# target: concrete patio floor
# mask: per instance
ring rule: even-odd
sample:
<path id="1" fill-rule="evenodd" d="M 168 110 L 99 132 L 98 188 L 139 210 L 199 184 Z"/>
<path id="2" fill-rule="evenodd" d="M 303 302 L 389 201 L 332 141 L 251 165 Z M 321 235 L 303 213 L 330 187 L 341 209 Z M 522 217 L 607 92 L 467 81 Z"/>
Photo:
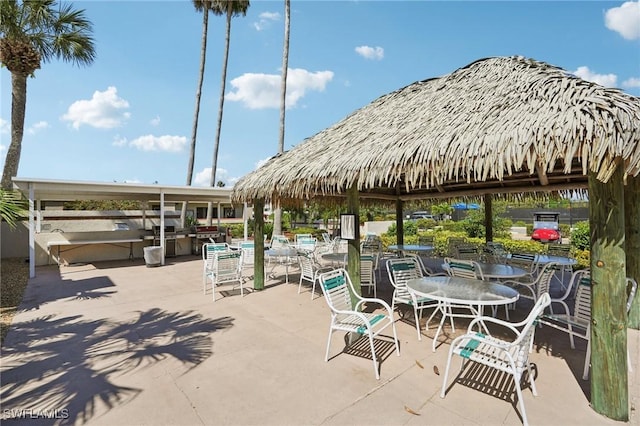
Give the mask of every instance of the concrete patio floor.
<path id="1" fill-rule="evenodd" d="M 292 269 L 289 283 L 284 283 L 284 275 L 268 280 L 264 291 L 254 292 L 250 281 L 244 298 L 236 290 L 213 302 L 210 290 L 203 296 L 201 260 L 193 255 L 168 259 L 166 265 L 150 269 L 140 260 L 61 266 L 37 267 L 37 277 L 29 281 L 23 304 L 2 347 L 1 392 L 3 424 L 186 425 L 521 425 L 512 381 L 498 374 L 473 367 L 465 370 L 442 400 L 439 395 L 452 331 L 448 327 L 435 354 L 431 350 L 433 324 L 418 342 L 414 324 L 396 321 L 402 355 L 396 357 L 391 344 L 383 340 L 376 342 L 383 354 L 379 380 L 375 379 L 372 360 L 352 349 L 343 354 L 344 338 L 334 333 L 329 363 L 324 361 L 330 314 L 321 294 L 311 301 L 309 285 L 298 295 L 297 270 Z M 523 392 L 530 425 L 603 425 L 640 424 L 637 412 L 640 395 L 640 332 L 629 330 L 631 421 L 618 423 L 594 412 L 589 405 L 589 382 L 581 379 L 586 344 L 580 340 L 572 351 L 566 334 L 545 327 L 537 331 L 535 349 L 530 358 L 535 365 L 538 398 L 526 387 Z M 391 287 L 385 276 L 379 286 L 379 296 L 389 298 Z M 530 306 L 524 301 L 511 318 L 521 318 Z M 488 377 L 490 386 L 480 386 L 478 379 Z M 455 359 L 453 373 L 458 374 L 459 359 Z M 455 333 L 466 327 L 461 322 Z"/>

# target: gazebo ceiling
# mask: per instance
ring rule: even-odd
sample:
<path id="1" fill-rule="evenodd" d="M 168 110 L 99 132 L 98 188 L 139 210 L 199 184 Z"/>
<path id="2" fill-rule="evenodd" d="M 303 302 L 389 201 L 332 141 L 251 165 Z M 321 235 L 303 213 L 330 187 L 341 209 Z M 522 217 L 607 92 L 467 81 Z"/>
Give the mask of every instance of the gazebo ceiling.
<path id="1" fill-rule="evenodd" d="M 578 78 L 555 66 L 522 57 L 499 57 L 479 60 L 442 77 L 417 82 L 380 97 L 332 126 L 305 140 L 290 150 L 271 159 L 259 169 L 245 176 L 233 187 L 233 201 L 250 201 L 256 198 L 286 204 L 295 200 L 342 196 L 355 183 L 362 198 L 388 199 L 451 198 L 491 193 L 508 194 L 578 190 L 587 186 L 589 170 L 596 173 L 599 180 L 606 182 L 618 166 L 624 167 L 625 174 L 635 176 L 640 172 L 640 99 L 616 89 L 606 88 Z"/>

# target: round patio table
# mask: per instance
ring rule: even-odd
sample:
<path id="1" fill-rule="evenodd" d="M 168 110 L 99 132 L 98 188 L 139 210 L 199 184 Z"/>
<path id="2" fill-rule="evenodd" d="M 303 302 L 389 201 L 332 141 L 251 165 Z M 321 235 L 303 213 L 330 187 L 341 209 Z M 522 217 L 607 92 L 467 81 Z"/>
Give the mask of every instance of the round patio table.
<path id="1" fill-rule="evenodd" d="M 288 269 L 289 265 L 297 264 L 298 251 L 294 248 L 271 248 L 265 251 L 265 255 L 269 258 L 269 263 L 271 263 L 271 259 L 275 260 L 274 265 L 271 269 L 270 274 L 273 275 L 274 268 L 278 265 L 285 265 L 285 273 L 286 283 L 288 283 Z"/>
<path id="2" fill-rule="evenodd" d="M 389 245 L 387 250 L 394 251 L 399 251 L 420 252 L 429 252 L 434 250 L 434 246 L 430 245 Z"/>
<path id="3" fill-rule="evenodd" d="M 433 340 L 432 349 L 435 353 L 437 339 L 443 327 L 445 321 L 448 317 L 454 331 L 453 317 L 470 318 L 477 318 L 482 316 L 484 306 L 491 306 L 508 305 L 516 302 L 520 294 L 513 288 L 494 282 L 456 277 L 440 276 L 431 276 L 408 280 L 407 285 L 410 291 L 420 297 L 434 300 L 438 302 L 437 307 L 428 319 L 427 325 L 437 312 L 441 312 L 441 320 Z M 452 308 L 464 308 L 469 310 L 470 314 L 453 313 Z M 481 322 L 482 327 L 487 331 L 486 326 Z"/>

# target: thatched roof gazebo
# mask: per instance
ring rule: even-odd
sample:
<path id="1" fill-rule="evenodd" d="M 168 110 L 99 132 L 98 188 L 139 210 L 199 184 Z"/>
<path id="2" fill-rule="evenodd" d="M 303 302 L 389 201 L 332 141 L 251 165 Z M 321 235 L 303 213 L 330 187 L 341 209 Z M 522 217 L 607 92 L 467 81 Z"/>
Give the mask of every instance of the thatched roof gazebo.
<path id="1" fill-rule="evenodd" d="M 360 199 L 375 199 L 396 203 L 398 230 L 402 228 L 402 202 L 416 199 L 484 196 L 487 215 L 491 216 L 491 194 L 545 193 L 576 190 L 588 193 L 590 201 L 592 295 L 592 404 L 597 411 L 621 421 L 629 418 L 626 359 L 625 274 L 640 279 L 640 146 L 640 100 L 619 90 L 606 88 L 579 78 L 555 66 L 522 57 L 497 57 L 479 60 L 442 77 L 417 82 L 380 97 L 332 126 L 307 139 L 287 152 L 274 157 L 257 170 L 245 176 L 233 187 L 232 201 L 254 201 L 257 209 L 265 201 L 285 206 L 309 199 L 330 200 L 346 196 L 348 213 L 358 213 Z M 359 256 L 349 256 L 349 273 L 358 276 Z M 638 327 L 640 304 L 635 302 L 633 326 Z M 256 235 L 262 234 L 261 218 L 257 215 Z M 358 245 L 355 241 L 350 247 L 357 255 Z"/>

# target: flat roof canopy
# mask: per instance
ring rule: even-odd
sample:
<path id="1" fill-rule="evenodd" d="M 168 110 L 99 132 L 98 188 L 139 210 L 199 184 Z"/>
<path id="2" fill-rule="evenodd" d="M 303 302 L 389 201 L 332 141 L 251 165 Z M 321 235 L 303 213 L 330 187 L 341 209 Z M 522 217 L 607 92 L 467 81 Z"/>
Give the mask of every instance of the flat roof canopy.
<path id="1" fill-rule="evenodd" d="M 30 189 L 33 188 L 33 198 L 37 200 L 58 201 L 91 200 L 135 200 L 151 202 L 159 202 L 163 193 L 165 202 L 202 202 L 225 203 L 231 204 L 231 189 L 222 188 L 183 186 L 171 186 L 155 184 L 110 183 L 102 182 L 76 181 L 25 178 L 13 177 L 14 188 L 29 197 Z"/>

